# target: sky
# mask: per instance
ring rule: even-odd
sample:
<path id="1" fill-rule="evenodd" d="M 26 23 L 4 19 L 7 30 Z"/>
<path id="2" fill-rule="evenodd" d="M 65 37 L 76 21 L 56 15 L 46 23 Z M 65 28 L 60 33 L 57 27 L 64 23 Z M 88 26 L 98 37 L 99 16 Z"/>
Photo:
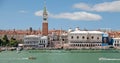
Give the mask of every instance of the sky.
<path id="1" fill-rule="evenodd" d="M 108 28 L 115 30 L 120 30 L 120 0 L 46 0 L 46 4 L 48 15 L 49 13 L 48 17 L 49 29 L 59 29 L 68 30 L 70 28 L 75 29 L 73 28 L 79 27 L 81 29 L 87 29 L 91 30 L 95 29 Z M 31 27 L 36 30 L 38 29 L 42 29 L 42 14 L 44 6 L 44 0 L 0 0 L 0 29 L 6 29 L 4 30 L 13 29 L 20 29 L 24 30 L 29 28 L 30 27 Z"/>

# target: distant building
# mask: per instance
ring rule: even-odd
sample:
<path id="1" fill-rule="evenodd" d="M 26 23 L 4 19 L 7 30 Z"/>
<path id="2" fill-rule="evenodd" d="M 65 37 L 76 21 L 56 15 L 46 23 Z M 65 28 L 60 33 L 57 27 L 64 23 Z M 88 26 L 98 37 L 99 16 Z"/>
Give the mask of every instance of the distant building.
<path id="1" fill-rule="evenodd" d="M 24 47 L 28 47 L 37 48 L 46 48 L 48 44 L 48 37 L 47 36 L 43 36 L 33 35 L 26 35 L 24 38 Z"/>
<path id="2" fill-rule="evenodd" d="M 110 28 L 100 28 L 99 30 L 103 32 L 112 32 L 112 29 Z"/>
<path id="3" fill-rule="evenodd" d="M 68 48 L 68 33 L 61 33 L 60 38 L 61 48 L 65 48 L 64 49 Z"/>
<path id="4" fill-rule="evenodd" d="M 54 30 L 50 30 L 49 33 L 48 38 L 49 36 L 49 47 L 56 48 L 61 48 L 62 46 L 62 41 L 64 44 L 64 41 L 65 43 L 67 38 L 65 38 L 65 34 L 63 34 L 67 32 L 63 30 L 58 30 L 52 29 Z"/>
<path id="5" fill-rule="evenodd" d="M 55 32 L 51 32 L 53 33 L 49 34 L 49 47 L 55 47 L 57 43 L 58 44 L 60 42 L 59 39 L 59 34 L 58 36 Z"/>
<path id="6" fill-rule="evenodd" d="M 120 38 L 113 38 L 113 46 L 118 48 L 119 46 L 120 48 Z"/>
<path id="7" fill-rule="evenodd" d="M 120 31 L 111 31 L 113 32 L 108 32 L 109 36 L 113 38 L 120 38 Z"/>
<path id="8" fill-rule="evenodd" d="M 68 43 L 68 34 L 66 33 L 62 33 L 61 35 L 61 39 L 62 43 Z"/>
<path id="9" fill-rule="evenodd" d="M 68 42 L 70 49 L 71 47 L 74 48 L 87 47 L 98 47 L 102 45 L 102 36 L 103 32 L 97 31 L 82 31 L 78 28 L 74 29 L 76 30 L 69 29 L 68 32 Z"/>
<path id="10" fill-rule="evenodd" d="M 102 46 L 108 46 L 109 43 L 110 45 L 110 41 L 111 41 L 109 37 L 108 33 L 103 33 L 102 36 Z"/>

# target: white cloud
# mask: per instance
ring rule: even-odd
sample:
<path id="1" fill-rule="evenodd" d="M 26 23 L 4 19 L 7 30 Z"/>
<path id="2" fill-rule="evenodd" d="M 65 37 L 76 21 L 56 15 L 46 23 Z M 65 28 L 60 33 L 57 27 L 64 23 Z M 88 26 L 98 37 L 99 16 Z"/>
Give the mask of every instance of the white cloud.
<path id="1" fill-rule="evenodd" d="M 54 18 L 63 19 L 76 20 L 82 20 L 93 21 L 91 20 L 95 21 L 93 20 L 99 20 L 103 18 L 99 15 L 86 12 L 77 12 L 69 13 L 69 12 L 57 14 L 53 14 L 48 12 L 50 18 Z M 40 11 L 35 12 L 35 15 L 38 16 L 42 16 L 43 12 L 43 11 L 40 10 Z"/>
<path id="2" fill-rule="evenodd" d="M 74 3 L 73 8 L 83 9 L 84 10 L 89 10 L 91 8 L 88 4 L 84 3 L 78 3 L 80 4 L 75 4 Z"/>
<path id="3" fill-rule="evenodd" d="M 24 10 L 21 10 L 18 12 L 23 13 L 28 13 L 28 12 Z"/>
<path id="4" fill-rule="evenodd" d="M 38 16 L 42 16 L 43 15 L 43 11 L 41 10 L 34 13 L 36 14 L 34 15 Z"/>
<path id="5" fill-rule="evenodd" d="M 78 8 L 84 10 L 91 11 L 104 12 L 120 12 L 120 1 L 113 1 L 111 2 L 107 2 L 96 4 L 91 6 L 88 4 L 82 3 L 74 4 L 73 6 L 74 8 Z"/>
<path id="6" fill-rule="evenodd" d="M 63 13 L 55 15 L 53 15 L 50 17 L 57 18 L 61 18 L 73 20 L 98 20 L 102 19 L 102 17 L 96 14 L 89 13 L 85 12 L 75 12 L 71 13 Z"/>

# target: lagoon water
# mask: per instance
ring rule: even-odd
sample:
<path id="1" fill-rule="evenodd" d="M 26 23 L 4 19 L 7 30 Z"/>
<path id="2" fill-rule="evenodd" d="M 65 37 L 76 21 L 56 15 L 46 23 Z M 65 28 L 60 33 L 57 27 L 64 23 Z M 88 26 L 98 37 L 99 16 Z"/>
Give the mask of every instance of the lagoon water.
<path id="1" fill-rule="evenodd" d="M 92 52 L 88 53 L 89 52 L 85 53 L 87 52 L 74 52 L 76 51 L 72 52 L 68 51 L 55 50 L 43 51 L 38 50 L 34 50 L 32 51 L 21 51 L 20 53 L 16 53 L 16 51 L 4 51 L 0 52 L 0 63 L 120 63 L 120 53 L 117 53 L 113 52 L 115 53 L 103 52 L 105 53 L 101 52 L 102 53 L 98 52 L 96 53 L 94 52 L 90 53 Z M 29 57 L 34 57 L 37 59 L 29 59 Z"/>

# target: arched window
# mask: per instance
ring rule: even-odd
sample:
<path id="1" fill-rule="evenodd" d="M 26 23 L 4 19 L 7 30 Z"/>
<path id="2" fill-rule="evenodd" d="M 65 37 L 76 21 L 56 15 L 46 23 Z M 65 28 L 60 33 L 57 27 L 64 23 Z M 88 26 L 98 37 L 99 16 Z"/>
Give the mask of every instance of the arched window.
<path id="1" fill-rule="evenodd" d="M 94 36 L 90 37 L 93 39 L 94 39 Z"/>
<path id="2" fill-rule="evenodd" d="M 73 36 L 71 36 L 71 39 L 73 39 Z"/>
<path id="3" fill-rule="evenodd" d="M 41 39 L 40 42 L 41 44 Z"/>
<path id="4" fill-rule="evenodd" d="M 119 41 L 116 42 L 119 43 Z"/>
<path id="5" fill-rule="evenodd" d="M 99 40 L 99 37 L 96 38 Z"/>
<path id="6" fill-rule="evenodd" d="M 64 39 L 61 40 L 64 41 Z"/>
<path id="7" fill-rule="evenodd" d="M 45 44 L 45 39 L 44 42 Z"/>
<path id="8" fill-rule="evenodd" d="M 86 38 L 89 39 L 89 37 Z"/>
<path id="9" fill-rule="evenodd" d="M 79 39 L 79 36 L 77 36 L 77 39 Z"/>
<path id="10" fill-rule="evenodd" d="M 82 40 L 83 39 L 86 37 L 82 36 Z"/>
<path id="11" fill-rule="evenodd" d="M 75 47 L 75 44 L 74 45 Z"/>

